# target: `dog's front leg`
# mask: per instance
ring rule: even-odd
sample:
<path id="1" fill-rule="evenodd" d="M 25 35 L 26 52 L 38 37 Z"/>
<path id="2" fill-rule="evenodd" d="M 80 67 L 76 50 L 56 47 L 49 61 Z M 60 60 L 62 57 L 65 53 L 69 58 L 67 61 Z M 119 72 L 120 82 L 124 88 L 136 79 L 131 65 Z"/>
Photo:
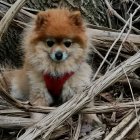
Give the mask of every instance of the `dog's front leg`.
<path id="1" fill-rule="evenodd" d="M 39 76 L 35 75 L 33 73 L 29 75 L 30 87 L 30 101 L 32 105 L 41 106 L 50 106 L 51 103 L 52 105 L 53 100 L 51 96 L 45 86 L 43 79 L 42 80 Z M 45 114 L 39 113 L 32 113 L 32 118 L 36 119 L 37 120 L 38 120 L 44 117 Z"/>
<path id="2" fill-rule="evenodd" d="M 33 89 L 35 88 L 31 89 L 30 94 L 30 101 L 33 106 L 50 106 L 50 105 L 52 102 L 52 97 L 51 97 L 46 89 L 40 89 L 42 88 L 38 89 Z M 44 116 L 45 118 L 45 114 L 41 113 L 32 113 L 31 116 L 32 118 L 38 121 L 39 120 L 43 118 Z"/>
<path id="3" fill-rule="evenodd" d="M 64 86 L 61 96 L 62 100 L 63 103 L 67 101 L 73 97 L 75 93 L 74 89 L 72 89 L 72 88 L 68 86 Z"/>

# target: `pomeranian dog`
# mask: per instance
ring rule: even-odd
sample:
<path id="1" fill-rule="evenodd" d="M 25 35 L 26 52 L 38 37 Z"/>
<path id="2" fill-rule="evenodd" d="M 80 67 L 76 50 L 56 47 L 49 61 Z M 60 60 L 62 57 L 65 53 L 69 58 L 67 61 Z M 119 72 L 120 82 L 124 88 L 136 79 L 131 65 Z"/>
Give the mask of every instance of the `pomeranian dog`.
<path id="1" fill-rule="evenodd" d="M 92 71 L 89 65 L 86 61 L 88 54 L 89 47 L 88 46 L 88 37 L 87 37 L 85 24 L 83 20 L 79 11 L 72 11 L 65 9 L 51 9 L 47 11 L 42 11 L 37 14 L 36 18 L 32 21 L 32 26 L 26 29 L 23 35 L 23 43 L 22 47 L 25 53 L 24 65 L 22 69 L 16 70 L 12 79 L 11 84 L 11 92 L 13 96 L 19 99 L 24 100 L 29 97 L 31 104 L 36 105 L 47 106 L 51 106 L 52 104 L 56 104 L 60 101 L 65 102 L 71 98 L 75 94 L 82 90 L 85 86 L 89 84 L 91 79 Z"/>

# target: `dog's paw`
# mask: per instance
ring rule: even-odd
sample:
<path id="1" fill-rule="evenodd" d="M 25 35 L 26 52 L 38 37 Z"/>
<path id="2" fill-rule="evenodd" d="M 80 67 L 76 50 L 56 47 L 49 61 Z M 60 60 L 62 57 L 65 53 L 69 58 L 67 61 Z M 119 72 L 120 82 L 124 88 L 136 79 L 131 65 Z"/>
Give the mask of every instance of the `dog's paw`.
<path id="1" fill-rule="evenodd" d="M 52 104 L 53 103 L 53 99 L 51 95 L 49 94 L 51 93 L 45 92 L 45 99 L 48 106 Z"/>
<path id="2" fill-rule="evenodd" d="M 74 91 L 69 87 L 68 87 L 64 89 L 61 96 L 62 100 L 63 103 L 67 101 L 73 97 L 74 95 Z"/>

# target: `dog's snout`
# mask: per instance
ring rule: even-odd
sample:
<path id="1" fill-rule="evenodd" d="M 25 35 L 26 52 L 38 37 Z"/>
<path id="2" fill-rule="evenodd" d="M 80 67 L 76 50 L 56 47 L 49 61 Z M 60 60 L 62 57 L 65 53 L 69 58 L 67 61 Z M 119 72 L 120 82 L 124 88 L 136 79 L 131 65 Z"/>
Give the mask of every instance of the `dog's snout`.
<path id="1" fill-rule="evenodd" d="M 63 53 L 60 51 L 59 51 L 55 53 L 55 56 L 57 60 L 61 60 L 63 57 Z"/>
<path id="2" fill-rule="evenodd" d="M 68 54 L 66 52 L 59 50 L 58 51 L 54 51 L 51 53 L 50 54 L 50 58 L 54 61 L 59 62 L 64 61 L 68 58 Z"/>

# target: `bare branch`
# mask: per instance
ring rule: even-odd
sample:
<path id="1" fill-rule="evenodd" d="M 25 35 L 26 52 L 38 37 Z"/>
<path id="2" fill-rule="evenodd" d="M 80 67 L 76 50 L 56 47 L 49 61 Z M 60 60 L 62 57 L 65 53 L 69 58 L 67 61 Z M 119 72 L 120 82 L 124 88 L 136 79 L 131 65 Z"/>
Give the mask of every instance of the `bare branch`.
<path id="1" fill-rule="evenodd" d="M 0 26 L 1 24 L 0 29 L 0 42 L 2 39 L 3 34 L 7 31 L 7 30 L 11 22 L 14 17 L 24 4 L 25 4 L 26 0 L 17 0 L 11 7 L 5 15 L 0 22 Z"/>
<path id="2" fill-rule="evenodd" d="M 111 12 L 113 14 L 121 21 L 122 21 L 125 25 L 127 21 L 123 18 L 113 9 L 108 1 L 109 0 L 105 0 L 105 2 L 108 8 Z M 132 29 L 136 32 L 140 34 L 140 30 L 138 29 L 133 26 L 132 25 Z M 139 10 L 140 5 L 138 8 Z"/>

